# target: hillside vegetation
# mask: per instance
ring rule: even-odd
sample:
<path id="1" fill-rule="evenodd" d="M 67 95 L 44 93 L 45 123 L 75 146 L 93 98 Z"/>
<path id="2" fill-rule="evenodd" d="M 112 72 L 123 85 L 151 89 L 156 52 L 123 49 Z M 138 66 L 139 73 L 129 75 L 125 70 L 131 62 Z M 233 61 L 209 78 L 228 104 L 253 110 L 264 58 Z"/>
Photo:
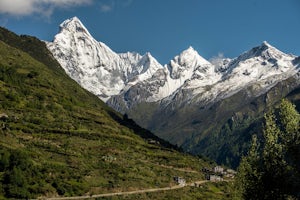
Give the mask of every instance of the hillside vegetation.
<path id="1" fill-rule="evenodd" d="M 210 167 L 209 163 L 192 156 L 178 152 L 174 147 L 141 128 L 128 118 L 120 115 L 109 108 L 95 96 L 83 89 L 67 76 L 45 47 L 44 43 L 35 38 L 27 36 L 19 36 L 0 27 L 0 160 L 0 198 L 28 198 L 95 194 L 119 191 L 127 191 L 146 188 L 165 187 L 176 184 L 173 180 L 174 176 L 184 177 L 188 181 L 204 179 L 204 175 L 199 171 L 204 167 Z"/>

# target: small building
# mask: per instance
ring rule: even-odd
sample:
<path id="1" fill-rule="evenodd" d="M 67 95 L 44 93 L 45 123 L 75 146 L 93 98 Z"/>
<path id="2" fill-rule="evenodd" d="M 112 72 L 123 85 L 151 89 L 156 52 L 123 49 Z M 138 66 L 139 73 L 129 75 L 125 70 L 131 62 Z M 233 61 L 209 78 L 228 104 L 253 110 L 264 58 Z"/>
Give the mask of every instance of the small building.
<path id="1" fill-rule="evenodd" d="M 180 177 L 176 177 L 178 176 L 174 177 L 174 181 L 178 183 L 177 184 L 185 186 L 183 185 L 186 185 L 186 180 L 184 178 Z"/>
<path id="2" fill-rule="evenodd" d="M 220 176 L 211 174 L 207 174 L 209 175 L 206 175 L 206 179 L 212 181 L 216 181 L 214 182 L 219 181 L 223 181 L 223 178 Z"/>
<path id="3" fill-rule="evenodd" d="M 215 166 L 213 169 L 214 172 L 217 173 L 223 173 L 224 172 L 224 168 L 223 168 L 220 166 Z"/>
<path id="4" fill-rule="evenodd" d="M 149 139 L 147 140 L 148 144 L 159 145 L 160 145 L 160 142 L 156 140 L 153 139 Z"/>

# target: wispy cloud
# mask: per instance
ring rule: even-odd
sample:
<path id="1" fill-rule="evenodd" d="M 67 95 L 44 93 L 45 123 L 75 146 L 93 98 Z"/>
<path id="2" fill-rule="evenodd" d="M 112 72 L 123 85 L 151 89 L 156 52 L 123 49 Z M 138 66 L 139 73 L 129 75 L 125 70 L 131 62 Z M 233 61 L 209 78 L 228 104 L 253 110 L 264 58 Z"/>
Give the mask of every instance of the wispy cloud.
<path id="1" fill-rule="evenodd" d="M 100 2 L 100 11 L 104 13 L 110 12 L 116 9 L 117 8 L 122 8 L 130 6 L 133 2 L 133 0 L 103 0 L 101 1 Z"/>
<path id="2" fill-rule="evenodd" d="M 126 7 L 129 6 L 133 3 L 133 0 L 124 0 L 122 1 L 123 5 L 124 6 Z"/>
<path id="3" fill-rule="evenodd" d="M 218 55 L 213 57 L 210 59 L 209 60 L 213 65 L 218 66 L 222 64 L 224 59 L 225 59 L 224 54 L 222 53 L 218 53 Z"/>
<path id="4" fill-rule="evenodd" d="M 93 2 L 93 0 L 0 0 L 0 13 L 2 14 L 6 14 L 19 17 L 21 16 L 25 16 L 37 13 L 42 15 L 49 16 L 53 13 L 54 10 L 58 8 L 66 8 L 83 5 L 85 4 L 89 4 Z"/>
<path id="5" fill-rule="evenodd" d="M 109 12 L 113 10 L 114 8 L 114 4 L 101 4 L 100 7 L 100 11 L 103 12 Z"/>
<path id="6" fill-rule="evenodd" d="M 109 12 L 113 11 L 117 7 L 126 7 L 130 6 L 133 2 L 133 0 L 0 0 L 0 14 L 2 14 L 19 17 L 28 16 L 34 14 L 39 14 L 43 16 L 50 17 L 56 9 L 65 9 L 80 6 L 93 4 L 100 5 L 100 12 Z"/>

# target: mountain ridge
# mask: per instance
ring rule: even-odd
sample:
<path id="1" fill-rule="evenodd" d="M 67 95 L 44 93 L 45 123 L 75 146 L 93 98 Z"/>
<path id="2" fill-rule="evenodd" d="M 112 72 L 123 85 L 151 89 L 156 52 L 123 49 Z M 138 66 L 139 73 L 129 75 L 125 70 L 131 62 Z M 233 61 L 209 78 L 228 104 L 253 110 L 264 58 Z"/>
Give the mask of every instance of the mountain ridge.
<path id="1" fill-rule="evenodd" d="M 250 125 L 259 119 L 263 111 L 267 110 L 269 106 L 273 105 L 290 92 L 298 87 L 299 57 L 289 54 L 285 54 L 268 43 L 264 40 L 260 45 L 253 48 L 232 59 L 224 58 L 214 62 L 210 62 L 203 58 L 197 51 L 190 47 L 178 54 L 167 64 L 161 66 L 149 53 L 143 56 L 129 52 L 121 54 L 113 53 L 126 59 L 120 62 L 118 57 L 117 62 L 113 59 L 97 67 L 98 71 L 83 73 L 79 76 L 71 77 L 84 87 L 96 94 L 110 106 L 121 113 L 125 113 L 143 127 L 149 129 L 159 136 L 179 146 L 183 146 L 185 151 L 190 151 L 196 154 L 202 151 L 206 152 L 209 146 L 198 148 L 201 141 L 211 133 L 216 131 L 220 133 L 233 116 L 237 114 L 246 116 L 238 123 Z M 64 45 L 54 41 L 47 44 L 48 48 L 62 65 L 70 56 L 74 58 L 77 54 L 57 54 Z M 270 93 L 273 99 L 268 101 L 272 103 L 262 103 L 265 107 L 256 106 L 257 115 L 249 108 L 266 98 Z M 114 88 L 114 92 L 103 94 L 93 91 L 97 82 L 108 91 Z M 102 68 L 106 73 L 106 78 L 114 84 L 102 84 L 101 79 Z M 80 82 L 89 76 L 94 77 L 88 84 Z M 284 95 L 272 93 L 281 87 Z M 76 49 L 80 44 L 75 41 L 74 46 L 68 49 Z M 156 62 L 145 62 L 147 57 L 151 59 Z M 238 147 L 239 155 L 242 155 L 242 148 Z M 243 143 L 247 140 L 242 139 L 240 145 L 246 147 Z M 119 70 L 126 65 L 126 71 Z M 224 158 L 217 160 L 224 164 Z M 290 80 L 295 80 L 295 84 L 291 84 Z M 142 68 L 138 65 L 141 60 Z M 88 46 L 82 46 L 88 50 Z M 247 107 L 245 110 L 241 105 Z M 247 113 L 241 114 L 243 110 Z M 77 33 L 70 33 L 76 36 Z M 95 40 L 87 38 L 85 40 Z M 135 55 L 135 59 L 130 59 Z M 72 67 L 76 67 L 76 62 Z"/>
<path id="2" fill-rule="evenodd" d="M 239 63 L 246 59 L 260 56 L 265 59 L 268 57 L 270 62 L 276 62 L 275 58 L 279 60 L 284 53 L 264 41 L 261 45 L 250 50 L 233 59 L 223 66 L 222 70 L 199 55 L 191 46 L 176 56 L 167 64 L 162 65 L 148 53 L 142 56 L 137 53 L 130 52 L 117 54 L 104 44 L 95 40 L 76 16 L 63 22 L 60 26 L 60 33 L 56 35 L 54 41 L 47 43 L 48 47 L 69 75 L 80 84 L 87 89 L 93 92 L 103 100 L 108 101 L 110 97 L 127 92 L 129 88 L 139 82 L 148 81 L 154 76 L 164 78 L 159 78 L 160 86 L 151 84 L 151 95 L 144 99 L 148 102 L 152 102 L 159 101 L 171 95 L 188 81 L 190 84 L 185 87 L 194 88 L 200 85 L 207 86 L 212 85 L 220 81 L 220 79 L 226 79 L 232 74 L 228 72 L 238 73 L 233 71 L 236 68 L 235 63 Z M 74 58 L 74 62 L 70 62 L 71 64 L 64 63 L 65 57 L 72 58 L 72 53 L 62 51 L 62 49 L 78 49 L 77 52 L 84 51 L 87 56 L 76 54 L 81 57 L 78 61 Z M 93 45 L 98 47 L 92 58 L 89 54 Z M 252 77 L 253 73 L 244 68 L 243 74 Z M 67 46 L 65 41 L 60 41 L 60 38 L 65 38 L 71 46 Z M 89 40 L 93 42 L 86 44 L 79 40 Z M 295 58 L 295 56 L 285 54 L 286 57 Z M 191 81 L 190 79 L 197 79 L 200 81 Z M 85 34 L 77 35 L 79 31 Z M 89 50 L 83 50 L 86 46 Z M 107 81 L 103 81 L 99 79 L 107 79 Z M 79 70 L 78 74 L 75 70 Z M 157 76 L 154 75 L 157 71 Z"/>

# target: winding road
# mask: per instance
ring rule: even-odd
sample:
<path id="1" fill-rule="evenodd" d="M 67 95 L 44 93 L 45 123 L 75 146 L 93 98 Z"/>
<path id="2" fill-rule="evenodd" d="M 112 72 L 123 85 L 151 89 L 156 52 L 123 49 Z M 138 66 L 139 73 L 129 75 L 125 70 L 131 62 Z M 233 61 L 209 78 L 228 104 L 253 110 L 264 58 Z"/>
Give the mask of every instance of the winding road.
<path id="1" fill-rule="evenodd" d="M 182 188 L 188 186 L 200 185 L 205 183 L 209 181 L 207 180 L 200 180 L 202 181 L 197 181 L 187 184 L 175 185 L 175 186 L 159 188 L 146 189 L 133 191 L 123 192 L 108 193 L 104 194 L 89 195 L 83 196 L 65 197 L 44 198 L 40 198 L 42 199 L 53 200 L 66 200 L 83 199 L 87 199 L 103 197 L 115 196 L 124 195 L 136 194 L 154 192 L 165 191 L 170 190 L 174 190 Z"/>

